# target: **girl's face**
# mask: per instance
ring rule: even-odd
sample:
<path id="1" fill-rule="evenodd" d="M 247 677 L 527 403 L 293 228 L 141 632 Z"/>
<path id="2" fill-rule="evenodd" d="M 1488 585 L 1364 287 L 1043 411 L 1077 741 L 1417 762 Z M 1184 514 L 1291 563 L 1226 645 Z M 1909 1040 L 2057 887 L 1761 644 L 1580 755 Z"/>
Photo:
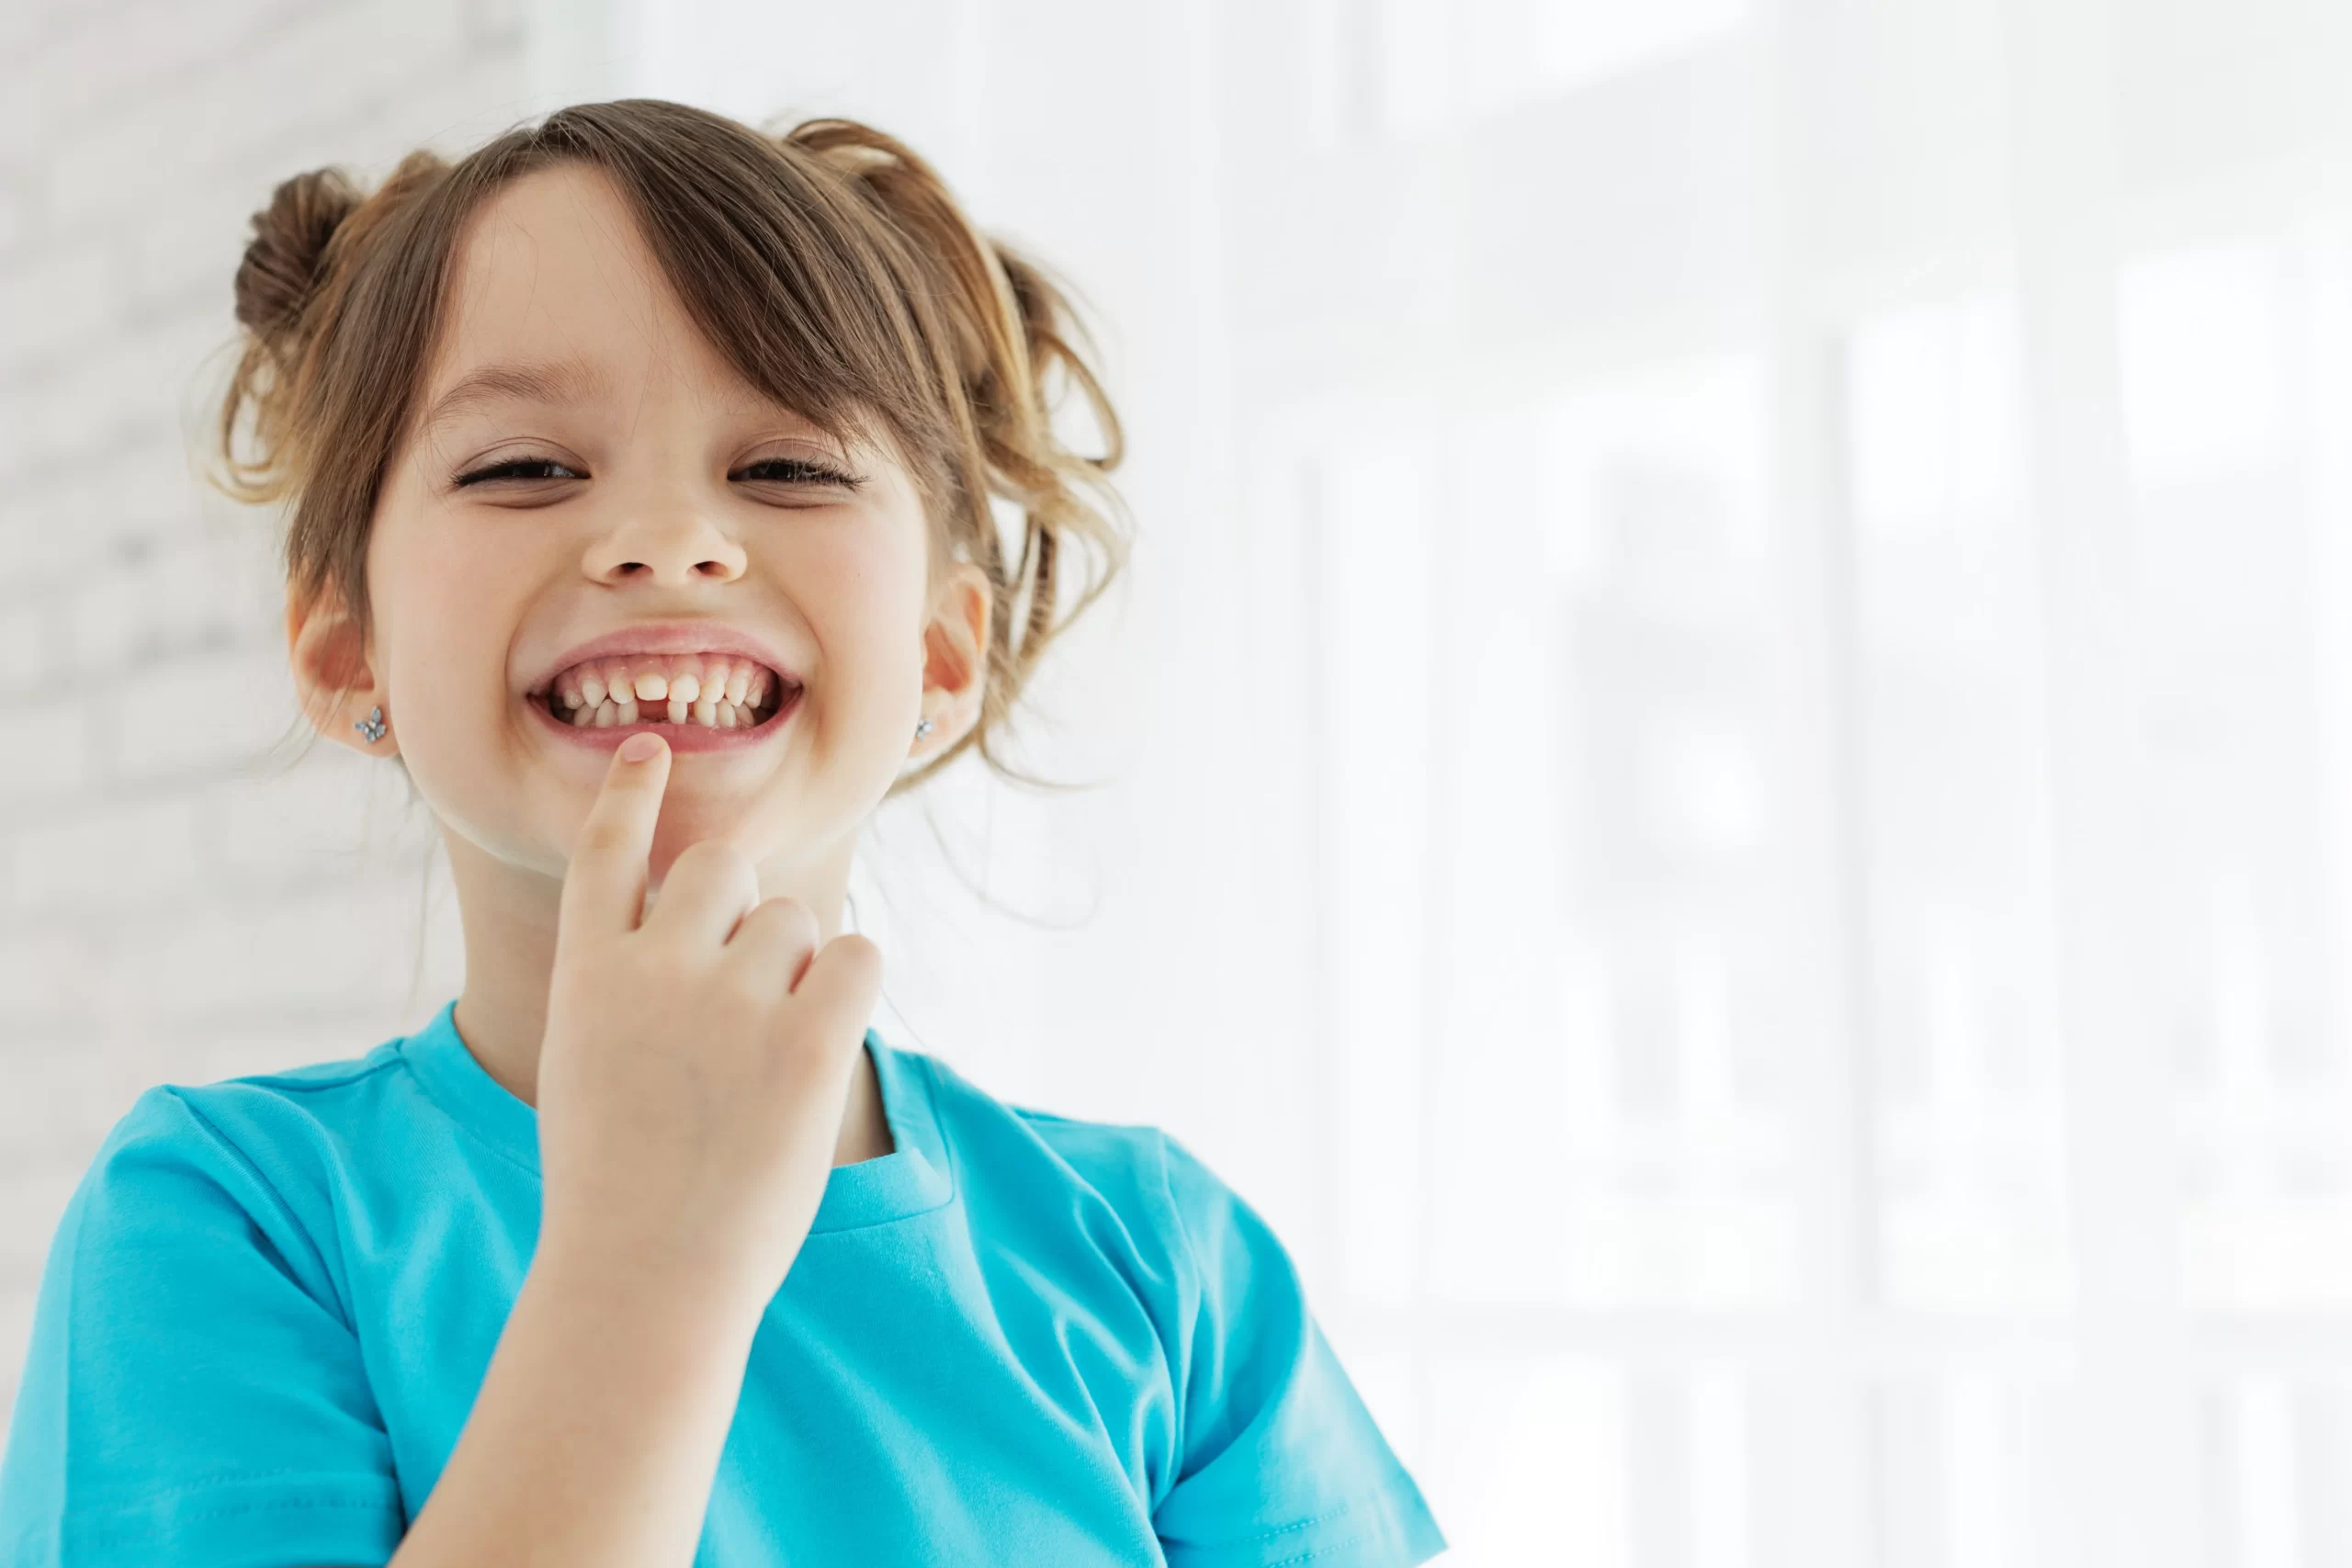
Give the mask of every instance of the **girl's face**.
<path id="1" fill-rule="evenodd" d="M 368 746 L 336 710 L 337 739 L 376 756 L 397 749 L 444 828 L 496 863 L 557 878 L 629 717 L 661 722 L 675 754 L 650 860 L 654 882 L 689 842 L 722 837 L 786 886 L 846 862 L 860 824 L 911 759 L 948 746 L 978 716 L 989 609 L 984 576 L 960 562 L 936 598 L 927 596 L 926 524 L 913 483 L 886 437 L 843 450 L 741 381 L 685 316 L 608 177 L 578 165 L 542 170 L 509 185 L 475 214 L 456 257 L 448 333 L 425 382 L 416 435 L 387 472 L 367 558 L 374 623 L 355 716 L 380 704 L 391 736 Z M 612 726 L 573 722 L 605 705 Z M 928 715 L 936 728 L 920 743 L 913 729 Z"/>

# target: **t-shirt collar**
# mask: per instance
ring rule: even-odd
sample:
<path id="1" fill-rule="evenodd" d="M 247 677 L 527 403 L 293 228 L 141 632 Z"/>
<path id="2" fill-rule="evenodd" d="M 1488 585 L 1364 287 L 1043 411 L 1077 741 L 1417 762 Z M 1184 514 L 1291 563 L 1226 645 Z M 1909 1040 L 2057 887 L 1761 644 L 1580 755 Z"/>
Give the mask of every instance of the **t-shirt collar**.
<path id="1" fill-rule="evenodd" d="M 870 1026 L 863 1042 L 876 1066 L 883 1107 L 895 1146 L 892 1154 L 831 1168 L 810 1234 L 844 1230 L 910 1217 L 944 1204 L 954 1194 L 952 1169 L 936 1119 L 931 1074 L 923 1061 L 888 1046 Z M 539 1170 L 536 1109 L 516 1098 L 481 1066 L 455 1029 L 453 998 L 422 1029 L 401 1041 L 401 1055 L 434 1103 L 536 1177 Z"/>

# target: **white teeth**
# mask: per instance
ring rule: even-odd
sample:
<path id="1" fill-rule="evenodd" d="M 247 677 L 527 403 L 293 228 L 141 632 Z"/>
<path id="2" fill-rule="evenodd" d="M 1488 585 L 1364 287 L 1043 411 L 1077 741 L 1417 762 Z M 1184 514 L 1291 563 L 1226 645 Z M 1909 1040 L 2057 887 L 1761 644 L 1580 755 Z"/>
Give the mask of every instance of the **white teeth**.
<path id="1" fill-rule="evenodd" d="M 764 668 L 750 660 L 698 656 L 671 657 L 655 668 L 633 668 L 629 659 L 611 659 L 584 663 L 559 675 L 549 698 L 554 716 L 580 726 L 626 726 L 643 722 L 695 723 L 713 728 L 752 728 L 758 722 L 753 714 L 791 693 Z"/>

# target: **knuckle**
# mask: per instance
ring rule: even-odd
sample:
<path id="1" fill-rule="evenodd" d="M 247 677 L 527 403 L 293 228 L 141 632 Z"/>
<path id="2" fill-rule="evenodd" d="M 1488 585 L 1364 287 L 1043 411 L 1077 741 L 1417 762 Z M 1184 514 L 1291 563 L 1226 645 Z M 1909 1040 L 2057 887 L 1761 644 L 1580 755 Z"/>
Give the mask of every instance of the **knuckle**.
<path id="1" fill-rule="evenodd" d="M 805 938 L 816 929 L 817 923 L 813 915 L 800 901 L 787 895 L 778 895 L 763 899 L 746 917 L 747 923 L 754 922 L 774 940 L 780 941 L 797 937 Z"/>
<path id="2" fill-rule="evenodd" d="M 813 944 L 817 926 L 813 915 L 795 900 L 786 897 L 764 899 L 745 919 L 756 928 L 771 957 Z"/>
<path id="3" fill-rule="evenodd" d="M 777 986 L 774 976 L 749 963 L 733 962 L 722 964 L 710 987 L 729 1014 L 747 1020 L 764 1020 L 775 1008 Z"/>

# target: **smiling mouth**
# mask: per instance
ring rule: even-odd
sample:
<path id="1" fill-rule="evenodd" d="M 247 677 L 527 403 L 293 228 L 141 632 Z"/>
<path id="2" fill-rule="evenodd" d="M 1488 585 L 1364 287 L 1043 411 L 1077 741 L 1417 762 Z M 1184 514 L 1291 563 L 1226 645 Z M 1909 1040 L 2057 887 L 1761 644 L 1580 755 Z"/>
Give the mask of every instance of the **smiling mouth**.
<path id="1" fill-rule="evenodd" d="M 798 682 L 762 665 L 716 656 L 638 657 L 594 661 L 567 670 L 530 697 L 559 722 L 580 728 L 754 728 L 772 721 L 790 705 L 803 689 Z"/>

